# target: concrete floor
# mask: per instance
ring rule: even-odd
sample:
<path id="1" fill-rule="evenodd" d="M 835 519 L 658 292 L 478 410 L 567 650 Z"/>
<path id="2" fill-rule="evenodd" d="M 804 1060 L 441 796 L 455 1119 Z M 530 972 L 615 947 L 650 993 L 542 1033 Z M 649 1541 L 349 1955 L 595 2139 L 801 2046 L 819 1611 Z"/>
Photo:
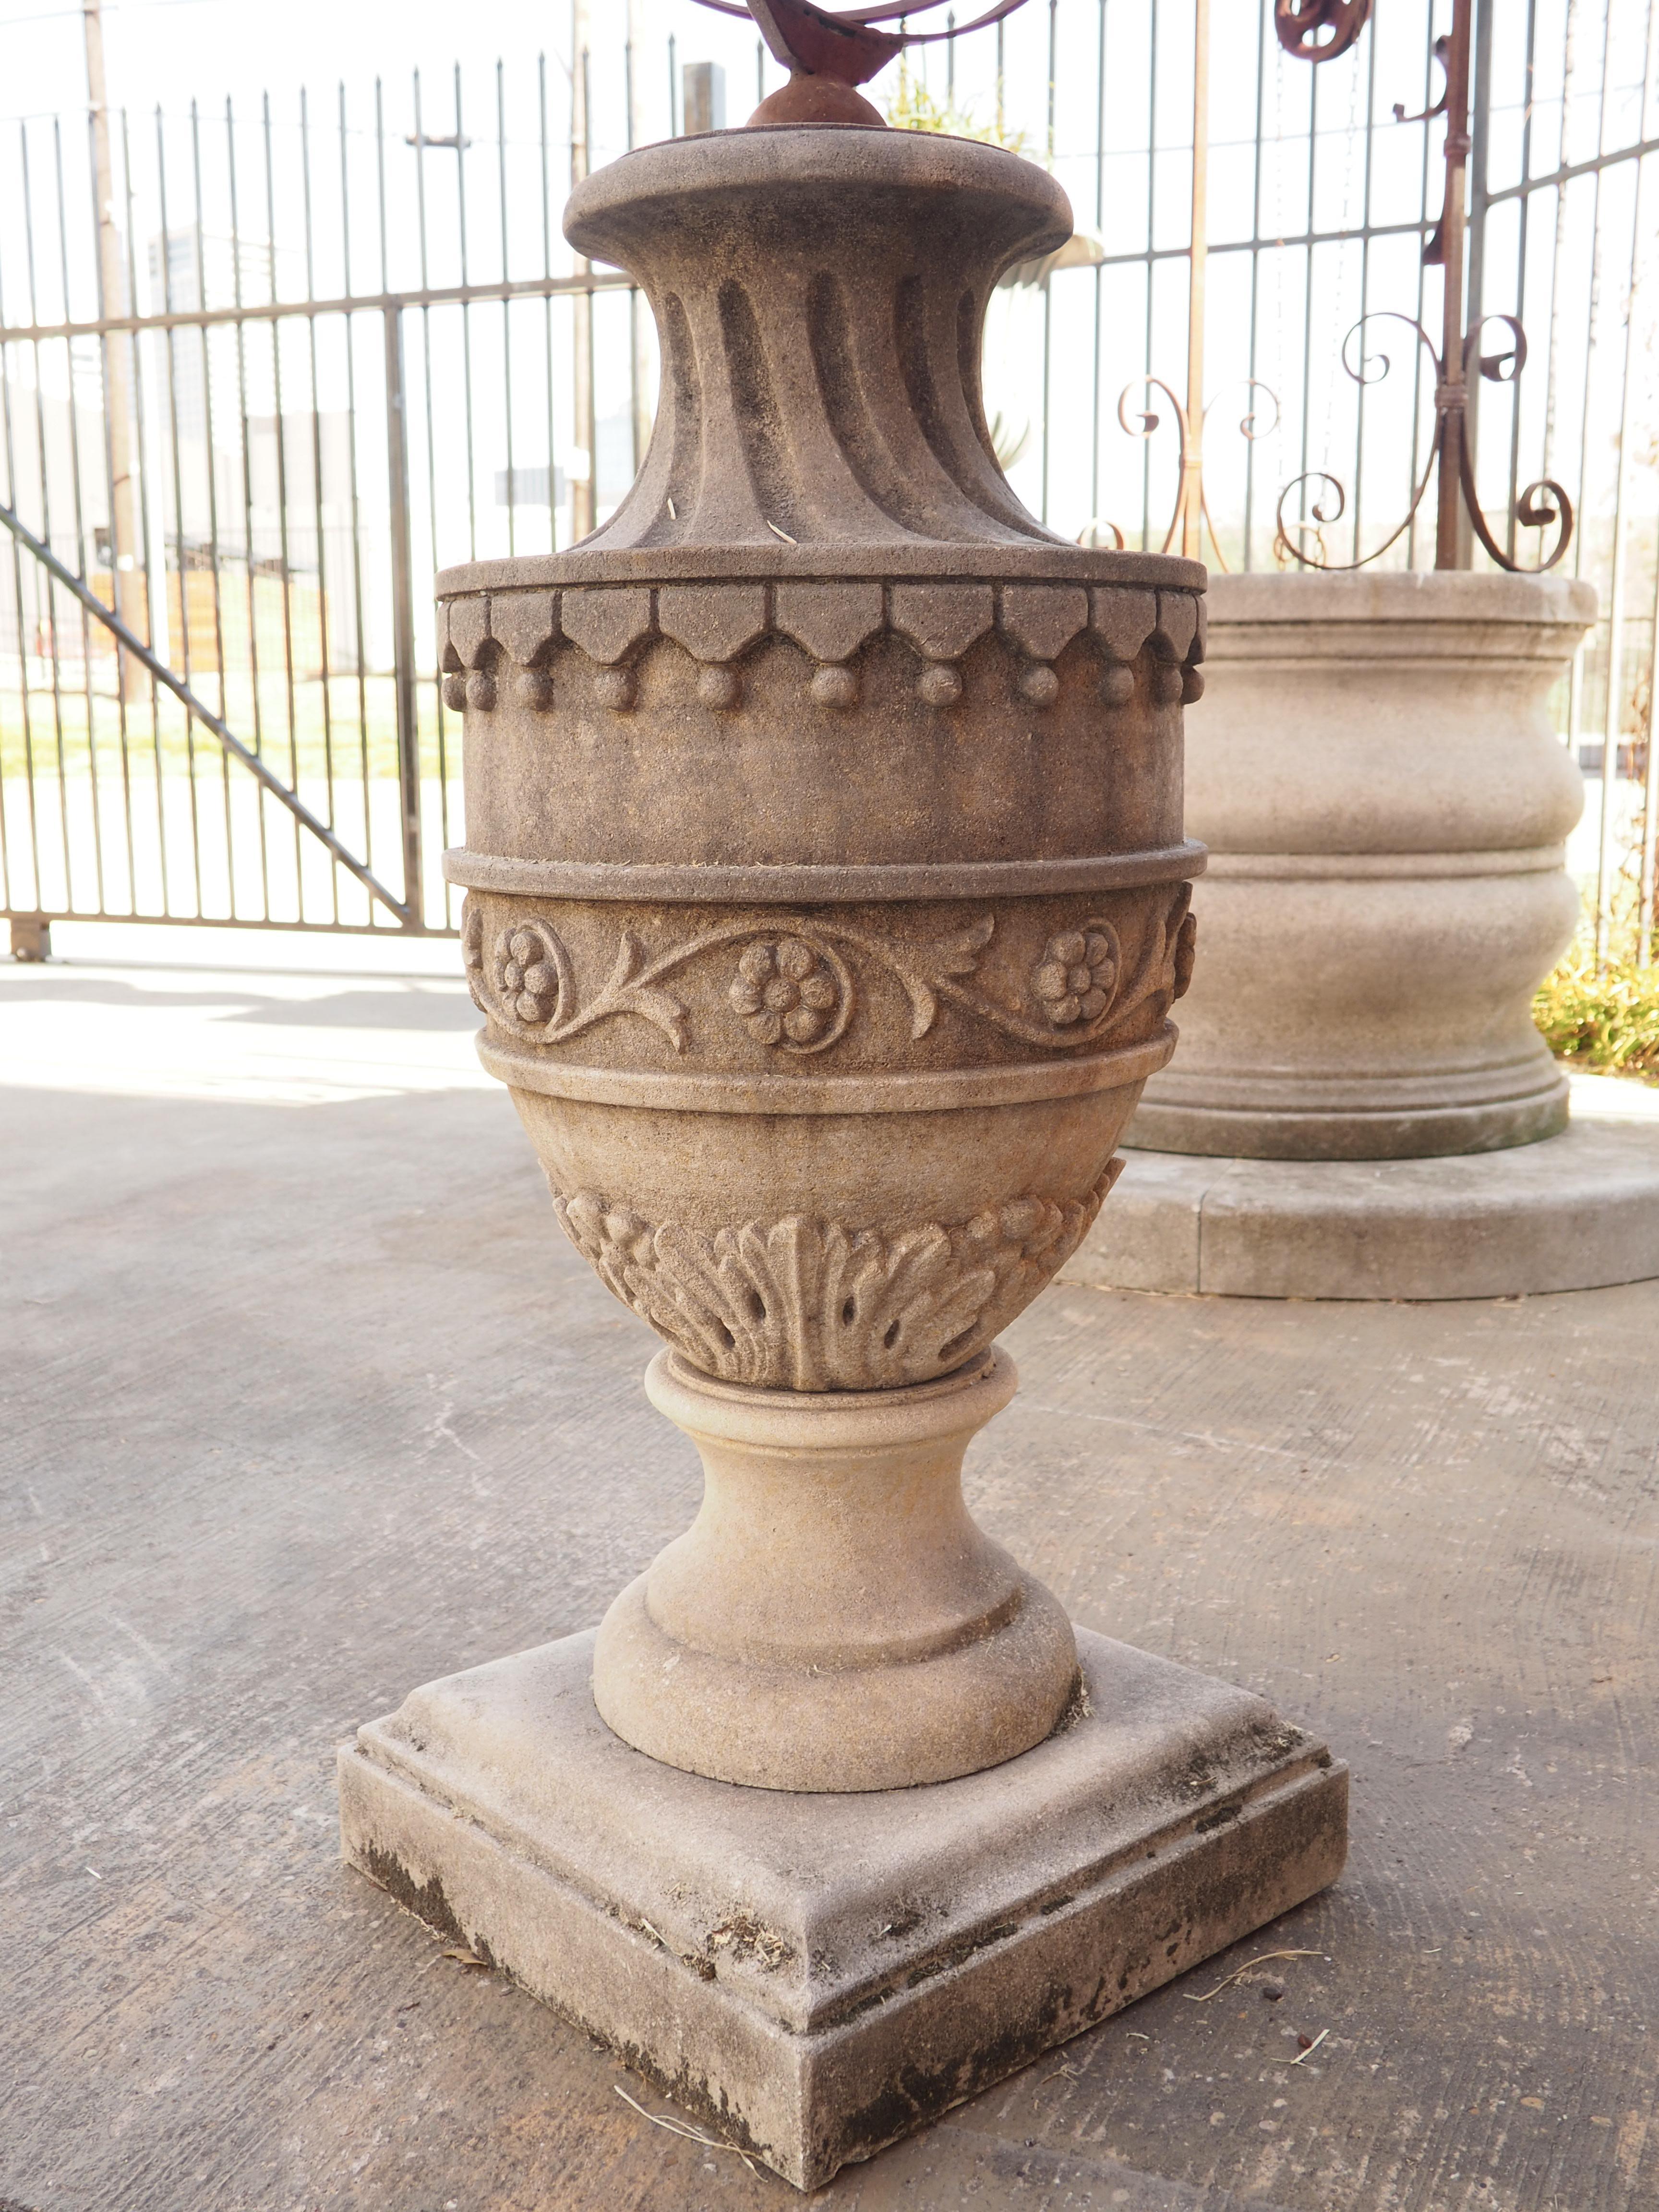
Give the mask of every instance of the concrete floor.
<path id="1" fill-rule="evenodd" d="M 334 1857 L 334 1744 L 422 1679 L 584 1626 L 694 1510 L 691 1449 L 647 1408 L 638 1382 L 652 1340 L 563 1245 L 511 1107 L 469 1065 L 471 1007 L 441 975 L 228 974 L 219 967 L 0 969 L 0 1631 L 7 1694 L 0 1731 L 0 2212 L 571 2212 L 785 2207 L 793 2191 L 640 2116 L 671 2110 L 581 2035 L 487 1972 L 468 1967 Z M 975 1508 L 1091 1626 L 1258 1688 L 1324 1735 L 1354 1766 L 1352 1859 L 1335 1891 L 822 2192 L 824 2206 L 1112 2212 L 1641 2212 L 1659 2204 L 1659 1801 L 1654 1690 L 1659 1284 L 1510 1303 L 1327 1307 L 1115 1293 L 1060 1284 L 1010 1334 L 1025 1387 L 970 1459 Z M 1200 2005 L 1230 1968 L 1277 1948 L 1315 1954 L 1270 1962 Z"/>

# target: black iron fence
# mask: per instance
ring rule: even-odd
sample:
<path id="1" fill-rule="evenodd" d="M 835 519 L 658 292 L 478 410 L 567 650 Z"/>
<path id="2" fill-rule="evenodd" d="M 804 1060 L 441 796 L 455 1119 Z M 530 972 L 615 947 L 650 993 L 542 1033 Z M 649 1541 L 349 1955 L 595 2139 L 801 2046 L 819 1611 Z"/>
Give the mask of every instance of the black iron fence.
<path id="1" fill-rule="evenodd" d="M 0 907 L 14 916 L 94 915 L 348 929 L 448 930 L 455 919 L 437 856 L 459 838 L 459 724 L 441 702 L 430 612 L 432 573 L 450 560 L 569 544 L 621 499 L 648 435 L 657 372 L 649 313 L 623 277 L 572 260 L 558 219 L 573 174 L 685 122 L 738 120 L 778 75 L 739 26 L 667 0 L 675 35 L 647 50 L 617 7 L 530 68 L 334 94 L 323 108 L 33 119 L 0 137 L 0 506 L 15 527 L 0 534 Z M 1438 207 L 1433 39 L 1446 0 L 1382 0 L 1354 52 L 1313 70 L 1281 53 L 1267 0 L 1212 11 L 1204 326 L 1206 556 L 1231 568 L 1283 565 L 1295 549 L 1349 561 L 1382 542 L 1408 507 L 1434 428 L 1432 368 L 1396 315 L 1434 326 L 1439 276 L 1421 259 Z M 1653 913 L 1652 698 L 1659 558 L 1659 365 L 1650 259 L 1659 225 L 1656 0 L 1477 0 L 1469 297 L 1526 327 L 1529 357 L 1496 340 L 1497 379 L 1479 380 L 1474 447 L 1483 505 L 1500 516 L 1534 477 L 1559 478 L 1581 518 L 1567 565 L 1600 586 L 1603 617 L 1561 698 L 1561 732 L 1593 772 L 1618 758 L 1597 813 L 1603 907 Z M 1026 502 L 1064 534 L 1158 547 L 1178 500 L 1193 242 L 1194 0 L 1048 0 L 978 40 L 927 49 L 886 92 L 903 120 L 995 134 L 1053 167 L 1072 195 L 1081 236 L 1056 262 L 1014 271 L 993 305 L 985 365 L 999 449 Z M 1425 508 L 1382 558 L 1389 567 L 1431 560 L 1434 525 Z M 1504 542 L 1525 560 L 1528 533 L 1511 518 Z"/>

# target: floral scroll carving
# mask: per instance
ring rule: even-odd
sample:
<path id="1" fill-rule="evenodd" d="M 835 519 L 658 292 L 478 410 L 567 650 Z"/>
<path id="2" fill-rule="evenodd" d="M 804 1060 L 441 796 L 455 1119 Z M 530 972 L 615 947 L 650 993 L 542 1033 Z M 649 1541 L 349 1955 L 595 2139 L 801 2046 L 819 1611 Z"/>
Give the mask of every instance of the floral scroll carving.
<path id="1" fill-rule="evenodd" d="M 1029 1004 L 1010 1006 L 980 986 L 975 971 L 997 929 L 996 916 L 983 915 L 954 932 L 919 943 L 897 940 L 836 919 L 787 916 L 764 932 L 751 919 L 720 922 L 651 954 L 631 927 L 621 929 L 609 975 L 597 991 L 582 994 L 568 951 L 549 920 L 533 915 L 514 920 L 487 942 L 482 911 L 468 899 L 461 939 L 474 1003 L 510 1035 L 539 1045 L 562 1045 L 606 1018 L 632 1018 L 650 1023 L 681 1052 L 689 1042 L 694 1007 L 666 981 L 704 955 L 736 945 L 742 948 L 723 992 L 696 1012 L 739 1023 L 753 1039 L 782 1054 L 816 1054 L 829 1049 L 846 1033 L 859 1004 L 858 966 L 880 970 L 898 985 L 908 1004 L 910 1037 L 918 1042 L 934 1028 L 942 1002 L 1024 1042 L 1049 1052 L 1088 1045 L 1148 1001 L 1161 1000 L 1163 1012 L 1191 980 L 1194 931 L 1189 887 L 1183 885 L 1161 927 L 1154 926 L 1133 972 L 1111 922 L 1092 915 L 1051 938 L 1028 977 Z"/>
<path id="2" fill-rule="evenodd" d="M 872 1389 L 922 1381 L 949 1371 L 988 1344 L 1034 1297 L 1081 1243 L 1124 1162 L 1115 1158 L 1084 1200 L 1061 1203 L 1032 1196 L 988 1208 L 959 1226 L 929 1223 L 863 1230 L 800 1216 L 707 1231 L 650 1222 L 592 1194 L 555 1194 L 554 1206 L 564 1231 L 609 1289 L 701 1370 L 730 1382 L 791 1390 Z"/>

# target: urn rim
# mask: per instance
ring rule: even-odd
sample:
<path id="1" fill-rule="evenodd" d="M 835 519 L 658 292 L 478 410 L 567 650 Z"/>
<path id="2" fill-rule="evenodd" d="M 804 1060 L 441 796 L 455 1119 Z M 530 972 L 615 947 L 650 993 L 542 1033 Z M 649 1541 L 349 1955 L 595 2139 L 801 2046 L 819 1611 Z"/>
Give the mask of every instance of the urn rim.
<path id="1" fill-rule="evenodd" d="M 976 544 L 927 538 L 914 543 L 839 544 L 820 540 L 795 546 L 696 544 L 583 549 L 582 544 L 556 553 L 495 557 L 453 564 L 436 571 L 433 597 L 441 601 L 484 592 L 596 583 L 647 584 L 688 580 L 844 580 L 849 578 L 1041 580 L 1206 592 L 1211 579 L 1204 563 L 1181 556 L 1039 541 Z"/>
<path id="2" fill-rule="evenodd" d="M 987 191 L 1004 202 L 1023 199 L 1035 222 L 1048 221 L 1052 232 L 1038 232 L 1010 258 L 1030 258 L 1062 246 L 1073 232 L 1073 216 L 1068 195 L 1050 173 L 1005 148 L 941 133 L 909 131 L 865 125 L 816 124 L 744 126 L 665 140 L 625 152 L 579 181 L 566 204 L 562 225 L 568 243 L 598 260 L 604 258 L 603 222 L 614 212 L 660 198 L 681 198 L 687 191 L 734 192 L 773 186 L 833 191 Z"/>

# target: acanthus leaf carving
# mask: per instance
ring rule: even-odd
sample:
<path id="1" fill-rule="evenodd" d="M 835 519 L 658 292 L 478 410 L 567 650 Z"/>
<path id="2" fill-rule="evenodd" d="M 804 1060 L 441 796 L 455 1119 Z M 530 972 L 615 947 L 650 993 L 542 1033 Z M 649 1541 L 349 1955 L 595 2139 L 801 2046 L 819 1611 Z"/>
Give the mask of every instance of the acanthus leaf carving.
<path id="1" fill-rule="evenodd" d="M 804 1390 L 881 1389 L 930 1379 L 975 1356 L 1031 1301 L 1081 1243 L 1124 1162 L 1115 1157 L 1085 1197 L 1078 1202 L 1028 1197 L 988 1207 L 960 1225 L 930 1222 L 860 1229 L 799 1215 L 707 1230 L 650 1222 L 593 1193 L 553 1194 L 560 1224 L 611 1291 L 706 1373 L 751 1386 Z"/>

